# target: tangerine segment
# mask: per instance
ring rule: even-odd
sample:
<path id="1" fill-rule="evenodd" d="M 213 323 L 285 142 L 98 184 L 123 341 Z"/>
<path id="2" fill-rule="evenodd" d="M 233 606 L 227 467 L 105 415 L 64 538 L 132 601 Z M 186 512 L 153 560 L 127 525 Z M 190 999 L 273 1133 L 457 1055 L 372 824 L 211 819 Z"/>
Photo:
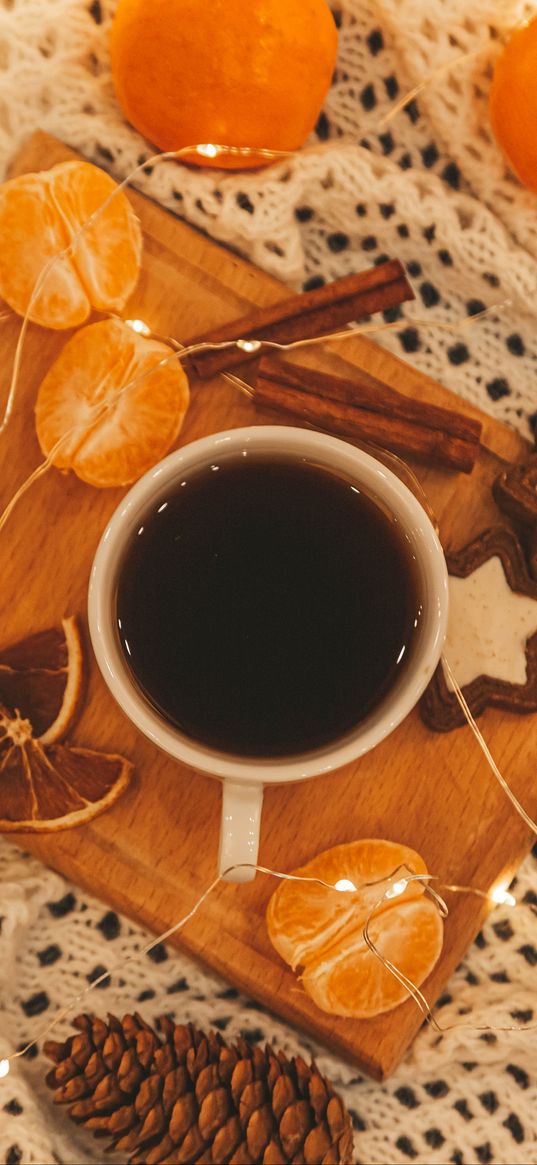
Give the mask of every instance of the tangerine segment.
<path id="1" fill-rule="evenodd" d="M 50 182 L 39 175 L 30 175 L 10 180 L 0 186 L 0 295 L 14 311 L 23 316 L 27 311 L 32 322 L 53 328 L 73 327 L 83 323 L 89 313 L 90 307 L 87 295 L 79 280 L 71 258 L 61 253 L 68 244 L 67 234 L 50 196 Z M 31 305 L 31 300 L 41 275 L 46 267 L 47 273 L 42 286 Z"/>
<path id="2" fill-rule="evenodd" d="M 121 320 L 112 319 L 89 325 L 77 332 L 67 343 L 40 386 L 35 409 L 37 435 L 41 449 L 58 469 L 72 469 L 84 482 L 101 487 L 125 485 L 135 480 L 164 456 L 178 435 L 189 401 L 188 379 L 177 359 L 162 365 L 162 361 L 175 354 L 164 344 L 140 336 Z"/>
<path id="3" fill-rule="evenodd" d="M 70 617 L 62 621 L 62 627 L 53 628 L 31 635 L 0 652 L 0 701 L 13 715 L 16 710 L 22 718 L 30 720 L 33 735 L 43 744 L 54 742 L 64 736 L 79 709 L 83 686 L 83 660 L 81 640 L 76 618 Z"/>
<path id="4" fill-rule="evenodd" d="M 139 223 L 126 197 L 110 176 L 91 164 L 75 160 L 60 164 L 47 171 L 19 176 L 0 185 L 0 294 L 13 310 L 38 324 L 55 329 L 78 326 L 86 320 L 92 308 L 111 311 L 122 307 L 134 289 L 139 275 L 142 243 Z M 94 214 L 94 220 L 85 225 Z"/>
<path id="5" fill-rule="evenodd" d="M 367 918 L 389 885 L 388 881 L 367 887 L 363 884 L 389 878 L 403 864 L 419 875 L 427 872 L 424 861 L 418 853 L 409 847 L 381 839 L 365 839 L 337 846 L 321 853 L 293 874 L 319 878 L 333 886 L 343 880 L 352 882 L 358 889 L 358 893 L 330 890 L 312 882 L 283 881 L 271 898 L 267 910 L 267 921 L 269 937 L 278 952 L 293 969 L 308 962 L 326 948 L 341 940 L 350 928 L 352 933 L 362 929 Z M 381 903 L 380 911 L 388 910 L 392 903 L 419 897 L 423 894 L 423 884 L 411 881 L 400 897 Z M 404 871 L 395 877 L 404 878 Z"/>
<path id="6" fill-rule="evenodd" d="M 81 284 L 85 289 L 90 305 L 100 311 L 116 311 L 123 307 L 136 285 L 140 269 L 142 242 L 140 226 L 128 200 L 108 174 L 91 164 L 72 160 L 54 168 L 52 182 L 53 196 L 58 212 L 64 221 L 68 237 L 72 239 L 85 226 L 74 245 L 73 261 Z"/>
<path id="7" fill-rule="evenodd" d="M 531 190 L 537 191 L 537 141 L 535 131 L 537 115 L 537 16 L 515 31 L 500 55 L 495 68 L 489 99 L 489 108 L 493 132 L 512 168 L 523 183 Z"/>
<path id="8" fill-rule="evenodd" d="M 385 967 L 374 953 L 369 950 L 361 933 L 356 932 L 353 940 L 306 968 L 302 978 L 304 988 L 321 1010 L 342 1016 L 357 1018 L 368 1018 L 392 1009 L 409 997 L 409 990 Z M 417 987 L 421 985 L 433 969 L 442 949 L 443 925 L 435 904 L 423 896 L 412 901 L 399 901 L 398 905 L 373 918 L 368 927 L 370 938 L 383 956 L 387 959 Z"/>

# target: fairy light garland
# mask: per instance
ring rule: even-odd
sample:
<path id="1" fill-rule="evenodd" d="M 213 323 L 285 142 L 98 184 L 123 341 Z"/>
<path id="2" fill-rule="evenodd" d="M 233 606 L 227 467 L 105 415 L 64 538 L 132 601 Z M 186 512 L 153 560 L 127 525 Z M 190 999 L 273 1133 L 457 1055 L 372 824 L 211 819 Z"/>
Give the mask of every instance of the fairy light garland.
<path id="1" fill-rule="evenodd" d="M 14 356 L 9 388 L 2 418 L 0 422 L 0 437 L 9 423 L 13 409 L 18 382 L 24 342 L 30 321 L 30 313 L 52 269 L 75 252 L 78 241 L 96 220 L 141 171 L 162 161 L 176 161 L 195 156 L 215 158 L 221 156 L 258 157 L 268 161 L 275 161 L 296 156 L 299 150 L 275 150 L 262 147 L 244 147 L 213 143 L 197 143 L 174 151 L 158 152 L 137 164 L 80 226 L 73 234 L 69 243 L 49 259 L 41 271 L 34 285 L 21 325 Z M 508 301 L 487 309 L 455 324 L 438 321 L 414 319 L 415 323 L 425 327 L 434 326 L 451 332 L 470 325 L 504 306 Z M 348 337 L 356 329 L 348 329 L 322 337 L 315 337 L 286 346 L 291 347 Z M 143 320 L 127 321 L 134 330 L 145 336 L 152 333 Z M 320 143 L 302 148 L 301 153 L 317 153 L 327 149 L 327 143 Z M 246 351 L 255 351 L 258 342 L 254 340 L 239 340 L 234 341 Z M 371 325 L 370 331 L 387 330 L 400 326 L 398 321 L 381 325 Z M 361 331 L 367 334 L 367 326 Z M 286 349 L 284 345 L 274 345 Z M 3 315 L 0 320 L 9 317 Z"/>
<path id="2" fill-rule="evenodd" d="M 426 1019 L 439 1033 L 466 1026 L 481 1031 L 527 1031 L 536 1028 L 537 1024 L 505 1027 L 479 1026 L 462 1023 L 440 1027 L 423 993 L 382 952 L 371 939 L 370 924 L 383 903 L 401 896 L 411 882 L 419 881 L 433 900 L 442 917 L 448 914 L 447 904 L 430 882 L 436 881 L 444 891 L 477 895 L 494 906 L 501 905 L 517 907 L 516 900 L 504 885 L 497 885 L 488 892 L 469 886 L 442 884 L 434 874 L 419 875 L 407 867 L 398 867 L 388 878 L 364 883 L 359 887 L 345 877 L 332 884 L 315 877 L 285 873 L 251 863 L 241 863 L 231 867 L 212 881 L 188 913 L 142 948 L 100 975 L 73 998 L 40 1033 L 19 1051 L 0 1061 L 0 1081 L 9 1075 L 12 1062 L 22 1056 L 48 1034 L 105 979 L 142 957 L 180 931 L 197 912 L 222 879 L 234 870 L 247 867 L 260 873 L 283 880 L 309 882 L 344 893 L 356 893 L 387 881 L 388 885 L 369 913 L 362 931 L 364 942 L 381 964 L 405 986 Z M 359 325 L 329 334 L 283 344 L 258 338 L 195 344 L 186 347 L 172 337 L 166 339 L 175 349 L 151 369 L 131 379 L 105 402 L 99 402 L 84 421 L 75 425 L 58 440 L 48 456 L 23 483 L 0 516 L 0 532 L 18 500 L 51 465 L 59 449 L 80 429 L 92 424 L 114 406 L 122 395 L 139 384 L 159 368 L 176 359 L 182 360 L 195 352 L 235 347 L 249 353 L 257 352 L 263 347 L 284 351 L 319 343 L 375 333 L 401 326 L 395 321 L 391 323 Z M 31 310 L 53 266 L 73 253 L 80 237 L 118 194 L 145 168 L 158 162 L 198 156 L 213 159 L 219 156 L 253 156 L 273 161 L 294 156 L 296 152 L 208 143 L 202 143 L 177 150 L 154 154 L 137 165 L 78 229 L 67 246 L 49 259 L 36 281 L 18 336 L 8 394 L 0 426 L 0 436 L 9 423 L 15 400 L 23 348 Z M 468 723 L 496 778 L 516 810 L 536 835 L 537 826 L 517 800 L 500 772 L 472 715 L 447 660 L 442 660 Z M 453 332 L 469 326 L 502 309 L 508 300 L 454 324 L 439 320 L 412 320 L 424 326 L 432 326 Z M 135 318 L 122 321 L 137 334 L 148 337 L 156 334 L 144 320 Z M 399 102 L 384 121 L 389 120 L 429 83 L 430 77 Z M 404 461 L 395 454 L 389 454 L 390 458 L 404 468 L 425 499 L 425 508 L 432 511 L 419 482 Z M 226 373 L 224 377 L 252 396 L 252 388 L 234 374 Z M 448 68 L 479 53 L 474 52 L 449 63 Z M 326 146 L 305 147 L 310 152 L 317 152 Z M 0 322 L 13 317 L 7 313 L 1 313 Z"/>
<path id="3" fill-rule="evenodd" d="M 437 79 L 449 73 L 460 64 L 465 63 L 480 56 L 489 49 L 489 45 L 483 45 L 477 49 L 461 54 L 432 71 L 428 76 L 424 78 L 398 100 L 379 122 L 378 128 L 379 132 L 383 132 L 396 116 Z"/>
<path id="4" fill-rule="evenodd" d="M 514 794 L 495 761 L 468 705 L 461 688 L 454 675 L 447 658 L 443 654 L 442 659 L 442 665 L 453 687 L 454 694 L 463 712 L 467 722 L 477 742 L 483 753 L 492 772 L 502 789 L 513 805 L 516 811 L 530 829 L 537 835 L 537 824 L 529 815 Z"/>
<path id="5" fill-rule="evenodd" d="M 214 158 L 221 155 L 246 156 L 256 155 L 271 161 L 291 156 L 297 151 L 268 150 L 263 148 L 240 147 L 209 143 L 203 143 L 184 147 L 175 151 L 159 152 L 139 163 L 114 189 L 73 234 L 67 246 L 51 256 L 41 271 L 34 285 L 28 305 L 22 321 L 15 352 L 9 390 L 3 416 L 0 425 L 0 436 L 9 422 L 13 408 L 17 386 L 24 341 L 30 320 L 30 313 L 39 295 L 50 272 L 56 264 L 72 255 L 80 238 L 94 223 L 110 204 L 132 181 L 137 175 L 147 167 L 162 161 L 177 160 L 195 155 Z"/>
<path id="6" fill-rule="evenodd" d="M 454 893 L 469 893 L 480 897 L 494 906 L 499 904 L 517 906 L 516 899 L 500 885 L 487 892 L 474 887 L 443 883 L 433 873 L 417 874 L 408 864 L 399 865 L 386 877 L 364 882 L 357 887 L 349 878 L 343 878 L 331 883 L 315 876 L 289 873 L 252 863 L 245 862 L 232 865 L 212 880 L 187 913 L 163 932 L 125 959 L 117 961 L 111 968 L 104 971 L 71 999 L 35 1037 L 16 1052 L 0 1061 L 0 1081 L 8 1076 L 13 1062 L 22 1057 L 48 1035 L 107 978 L 122 972 L 127 966 L 138 962 L 153 949 L 178 933 L 194 916 L 220 882 L 239 869 L 249 869 L 280 880 L 315 884 L 327 890 L 345 893 L 360 893 L 364 890 L 388 883 L 387 887 L 369 912 L 362 930 L 362 936 L 370 951 L 389 972 L 406 988 L 426 1019 L 436 1031 L 443 1033 L 463 1026 L 477 1031 L 505 1032 L 510 1031 L 526 1032 L 537 1028 L 537 1024 L 503 1026 L 460 1023 L 443 1026 L 439 1025 L 424 994 L 396 965 L 386 958 L 370 937 L 370 925 L 383 903 L 401 896 L 412 882 L 423 884 L 424 892 L 432 898 L 442 918 L 447 917 L 449 912 L 447 904 L 430 882 L 437 882 L 440 889 Z"/>
<path id="7" fill-rule="evenodd" d="M 383 132 L 399 113 L 400 113 L 417 97 L 439 78 L 443 77 L 461 64 L 477 59 L 485 53 L 490 54 L 490 43 L 486 43 L 468 52 L 459 54 L 451 60 L 439 66 L 403 95 L 381 119 L 378 124 L 378 131 Z M 531 18 L 523 17 L 515 23 L 508 33 L 504 33 L 498 38 L 496 43 L 505 44 L 512 33 L 525 26 Z M 533 6 L 537 16 L 537 2 Z"/>
<path id="8" fill-rule="evenodd" d="M 285 343 L 262 339 L 238 339 L 213 343 L 205 342 L 184 346 L 172 336 L 163 337 L 152 330 L 144 320 L 137 318 L 122 320 L 132 331 L 145 337 L 155 337 L 174 346 L 174 350 L 144 372 L 133 378 L 103 401 L 97 402 L 87 413 L 83 420 L 76 423 L 59 438 L 45 459 L 28 477 L 17 490 L 0 515 L 0 533 L 17 503 L 33 484 L 53 465 L 57 454 L 74 435 L 89 428 L 102 418 L 126 392 L 138 386 L 156 371 L 174 360 L 182 360 L 191 355 L 201 352 L 223 350 L 235 347 L 249 353 L 256 352 L 264 348 L 284 352 L 329 341 L 353 338 L 357 336 L 369 335 L 399 327 L 399 322 L 350 326 L 344 330 Z M 508 301 L 503 301 L 455 324 L 412 317 L 414 323 L 424 326 L 433 326 L 450 331 L 455 331 L 470 326 L 487 316 L 497 313 Z M 233 373 L 222 373 L 223 377 L 251 397 L 255 394 L 252 388 Z M 418 488 L 424 499 L 424 493 L 411 470 L 398 456 L 382 449 L 382 453 L 404 468 L 406 474 Z M 14 401 L 14 396 L 10 391 L 0 431 L 7 425 Z M 426 499 L 423 505 L 431 517 L 432 509 Z"/>

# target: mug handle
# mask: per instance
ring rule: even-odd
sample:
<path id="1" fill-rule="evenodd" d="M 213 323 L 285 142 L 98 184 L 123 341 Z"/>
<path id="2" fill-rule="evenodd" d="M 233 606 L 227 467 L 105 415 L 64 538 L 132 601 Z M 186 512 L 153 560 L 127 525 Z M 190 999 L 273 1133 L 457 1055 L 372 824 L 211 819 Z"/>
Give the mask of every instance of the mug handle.
<path id="1" fill-rule="evenodd" d="M 257 864 L 261 814 L 263 798 L 263 784 L 241 784 L 226 780 L 222 784 L 222 811 L 219 856 L 219 870 L 220 876 L 232 866 L 244 863 Z M 244 868 L 232 870 L 224 880 L 236 882 L 247 882 L 253 880 L 256 870 Z"/>

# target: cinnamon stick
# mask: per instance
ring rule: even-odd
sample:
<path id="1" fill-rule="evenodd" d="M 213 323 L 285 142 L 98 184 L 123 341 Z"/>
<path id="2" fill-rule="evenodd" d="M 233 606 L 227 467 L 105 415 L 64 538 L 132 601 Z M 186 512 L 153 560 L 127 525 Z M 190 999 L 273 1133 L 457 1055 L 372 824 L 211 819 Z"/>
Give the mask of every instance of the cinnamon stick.
<path id="1" fill-rule="evenodd" d="M 473 443 L 479 442 L 482 427 L 480 422 L 458 412 L 405 396 L 363 368 L 353 366 L 352 379 L 311 368 L 289 363 L 279 357 L 265 356 L 260 362 L 258 375 L 288 387 L 380 414 L 392 416 L 396 408 L 398 417 L 415 422 L 420 426 L 437 429 Z"/>
<path id="2" fill-rule="evenodd" d="M 409 399 L 362 369 L 356 369 L 356 378 L 348 379 L 267 357 L 261 361 L 254 391 L 255 404 L 283 411 L 311 424 L 339 435 L 373 442 L 397 453 L 405 454 L 448 468 L 470 473 L 478 454 L 481 424 L 452 410 Z"/>
<path id="3" fill-rule="evenodd" d="M 414 294 L 399 260 L 391 260 L 354 275 L 341 278 L 312 291 L 296 294 L 264 308 L 258 308 L 248 314 L 218 328 L 211 329 L 194 338 L 191 343 L 215 343 L 239 339 L 263 339 L 286 343 L 327 334 L 350 322 L 387 309 L 414 298 Z M 202 378 L 210 378 L 218 373 L 255 359 L 256 355 L 233 348 L 217 351 L 209 350 L 192 355 L 188 360 L 189 370 Z"/>

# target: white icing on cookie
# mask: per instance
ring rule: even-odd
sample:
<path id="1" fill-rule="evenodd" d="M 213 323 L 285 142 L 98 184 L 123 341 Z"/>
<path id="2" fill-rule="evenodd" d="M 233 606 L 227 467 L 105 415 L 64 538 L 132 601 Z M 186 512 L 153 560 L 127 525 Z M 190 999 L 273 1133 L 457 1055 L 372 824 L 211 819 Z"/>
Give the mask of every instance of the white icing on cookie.
<path id="1" fill-rule="evenodd" d="M 466 578 L 449 577 L 450 609 L 447 634 L 444 651 L 458 683 L 463 687 L 481 674 L 514 684 L 524 684 L 526 680 L 525 642 L 537 629 L 537 600 L 512 592 L 505 576 L 500 558 L 494 555 Z M 452 690 L 452 685 L 446 675 L 447 686 Z"/>

